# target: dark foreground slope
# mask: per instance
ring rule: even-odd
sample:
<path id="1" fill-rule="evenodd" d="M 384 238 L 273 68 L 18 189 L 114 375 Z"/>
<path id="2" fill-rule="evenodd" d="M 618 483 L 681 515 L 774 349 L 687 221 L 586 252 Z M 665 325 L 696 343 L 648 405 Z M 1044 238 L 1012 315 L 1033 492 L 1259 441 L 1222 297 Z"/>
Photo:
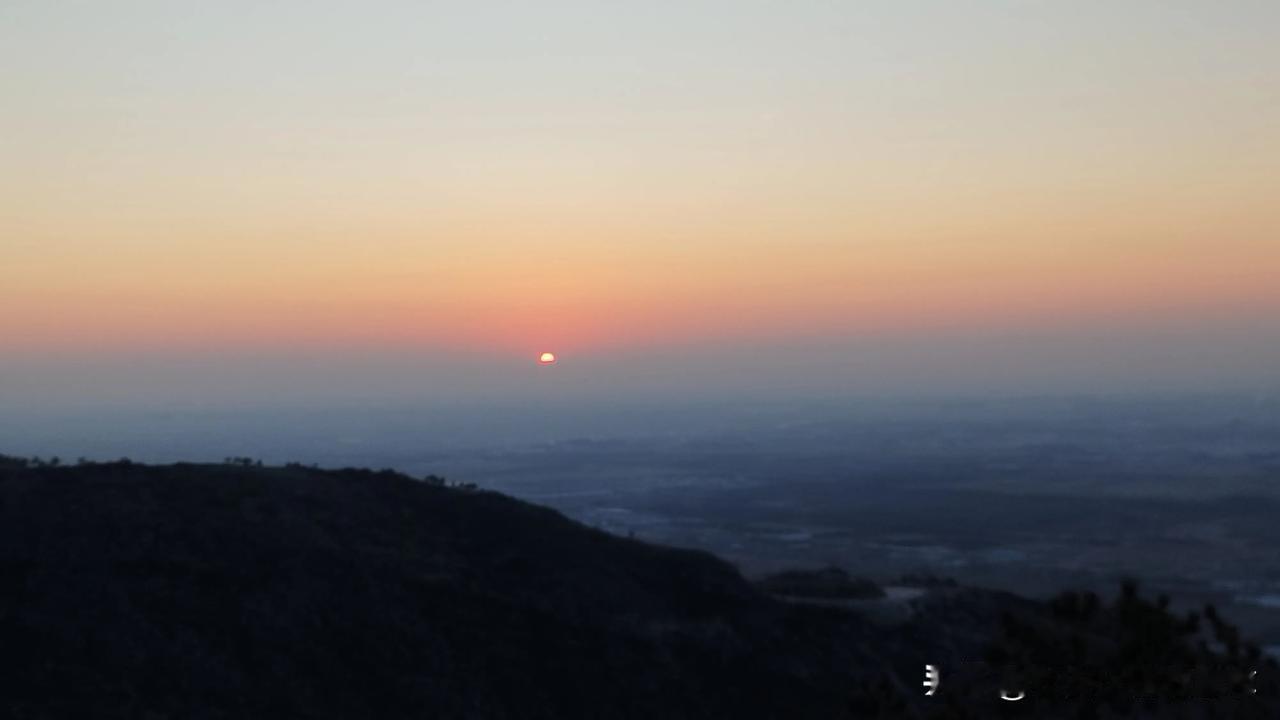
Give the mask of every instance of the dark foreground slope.
<path id="1" fill-rule="evenodd" d="M 887 625 L 846 609 L 778 601 L 756 589 L 728 565 L 704 553 L 656 547 L 591 530 L 548 510 L 491 493 L 446 488 L 391 473 L 189 465 L 154 467 L 121 462 L 56 469 L 0 460 L 0 717 L 627 718 L 801 718 L 957 716 L 984 699 L 960 688 L 931 705 L 921 705 L 918 673 L 922 662 L 951 663 L 993 651 L 997 660 L 1033 665 L 1066 646 L 1109 662 L 1125 662 L 1120 613 L 1070 605 L 1042 606 L 1002 595 L 967 591 L 944 591 L 917 605 L 908 624 Z M 1188 648 L 1177 630 L 1150 619 L 1171 617 L 1154 608 L 1137 618 L 1181 651 Z M 1266 695 L 1250 697 L 1239 713 L 1267 711 Z"/>
<path id="2" fill-rule="evenodd" d="M 396 474 L 182 465 L 159 467 L 108 463 L 89 467 L 4 471 L 0 484 L 0 654 L 4 704 L 19 716 L 59 712 L 69 716 L 135 715 L 144 710 L 176 717 L 629 717 L 834 716 L 845 704 L 854 651 L 823 636 L 854 631 L 852 619 L 812 622 L 811 615 L 758 595 L 732 568 L 706 554 L 648 546 L 587 529 L 549 510 L 495 494 L 434 487 Z"/>

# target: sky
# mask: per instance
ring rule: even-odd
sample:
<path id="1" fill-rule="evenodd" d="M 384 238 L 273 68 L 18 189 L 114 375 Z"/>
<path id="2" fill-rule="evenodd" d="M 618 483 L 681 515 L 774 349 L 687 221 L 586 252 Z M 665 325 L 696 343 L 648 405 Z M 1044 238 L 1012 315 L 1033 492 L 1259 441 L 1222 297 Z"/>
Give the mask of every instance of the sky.
<path id="1" fill-rule="evenodd" d="M 1280 3 L 1176 1 L 552 2 L 93 2 L 9 0 L 0 8 L 0 392 L 10 403 L 290 401 L 320 398 L 682 397 L 692 393 L 1001 393 L 1280 389 Z M 557 367 L 535 367 L 541 350 L 559 354 Z"/>

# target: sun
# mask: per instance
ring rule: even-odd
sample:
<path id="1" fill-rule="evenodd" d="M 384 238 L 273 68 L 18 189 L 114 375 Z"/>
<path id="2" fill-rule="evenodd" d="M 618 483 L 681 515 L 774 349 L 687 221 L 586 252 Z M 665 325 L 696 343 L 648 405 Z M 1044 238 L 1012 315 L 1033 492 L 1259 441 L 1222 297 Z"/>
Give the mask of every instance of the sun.
<path id="1" fill-rule="evenodd" d="M 557 360 L 556 355 L 551 352 L 542 352 L 538 359 L 538 364 L 547 365 L 555 364 Z"/>

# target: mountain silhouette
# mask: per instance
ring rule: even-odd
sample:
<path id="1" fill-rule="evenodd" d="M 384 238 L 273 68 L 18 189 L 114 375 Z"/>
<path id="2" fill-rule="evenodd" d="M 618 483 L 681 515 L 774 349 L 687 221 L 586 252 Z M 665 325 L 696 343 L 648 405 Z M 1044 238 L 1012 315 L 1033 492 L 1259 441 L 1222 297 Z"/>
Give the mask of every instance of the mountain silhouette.
<path id="1" fill-rule="evenodd" d="M 0 717 L 195 718 L 747 718 L 966 717 L 993 698 L 977 677 L 969 688 L 952 684 L 930 705 L 919 690 L 925 662 L 952 668 L 981 657 L 992 668 L 1024 672 L 1066 651 L 1093 667 L 1131 669 L 1134 683 L 1162 677 L 1141 652 L 1204 666 L 1193 682 L 1227 689 L 1247 667 L 1270 667 L 1216 615 L 1196 625 L 1136 596 L 1132 588 L 1112 605 L 1074 593 L 1046 603 L 946 584 L 925 590 L 896 618 L 866 606 L 885 601 L 877 589 L 828 569 L 815 581 L 798 574 L 757 585 L 708 553 L 656 546 L 590 529 L 553 511 L 498 494 L 384 471 L 267 467 L 245 462 L 151 466 L 124 461 L 61 466 L 0 457 Z M 1275 692 L 1264 682 L 1259 693 L 1231 688 L 1232 717 L 1275 717 Z M 1124 699 L 1099 692 L 1060 707 L 1106 713 Z M 1200 624 L 1222 642 L 1197 645 Z"/>

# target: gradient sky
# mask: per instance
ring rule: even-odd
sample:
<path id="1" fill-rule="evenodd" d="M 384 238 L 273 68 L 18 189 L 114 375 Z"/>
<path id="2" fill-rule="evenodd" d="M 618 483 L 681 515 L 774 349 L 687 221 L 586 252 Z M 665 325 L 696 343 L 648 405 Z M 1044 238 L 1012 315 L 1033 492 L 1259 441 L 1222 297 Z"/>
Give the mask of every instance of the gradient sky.
<path id="1" fill-rule="evenodd" d="M 826 384 L 858 391 L 913 389 L 925 377 L 938 389 L 1110 390 L 1155 377 L 1160 388 L 1276 385 L 1280 352 L 1280 2 L 1267 1 L 861 2 L 91 2 L 6 0 L 0 7 L 0 339 L 0 389 L 37 395 L 54 389 L 174 392 L 198 376 L 208 397 L 221 392 L 207 368 L 240 362 L 235 387 L 267 396 L 301 356 L 328 365 L 296 394 L 372 372 L 403 380 L 437 359 L 478 387 L 516 389 L 541 349 L 595 366 L 594 383 L 612 386 L 640 375 L 657 385 L 721 380 L 727 362 L 743 385 L 792 382 L 799 367 L 815 392 Z"/>

